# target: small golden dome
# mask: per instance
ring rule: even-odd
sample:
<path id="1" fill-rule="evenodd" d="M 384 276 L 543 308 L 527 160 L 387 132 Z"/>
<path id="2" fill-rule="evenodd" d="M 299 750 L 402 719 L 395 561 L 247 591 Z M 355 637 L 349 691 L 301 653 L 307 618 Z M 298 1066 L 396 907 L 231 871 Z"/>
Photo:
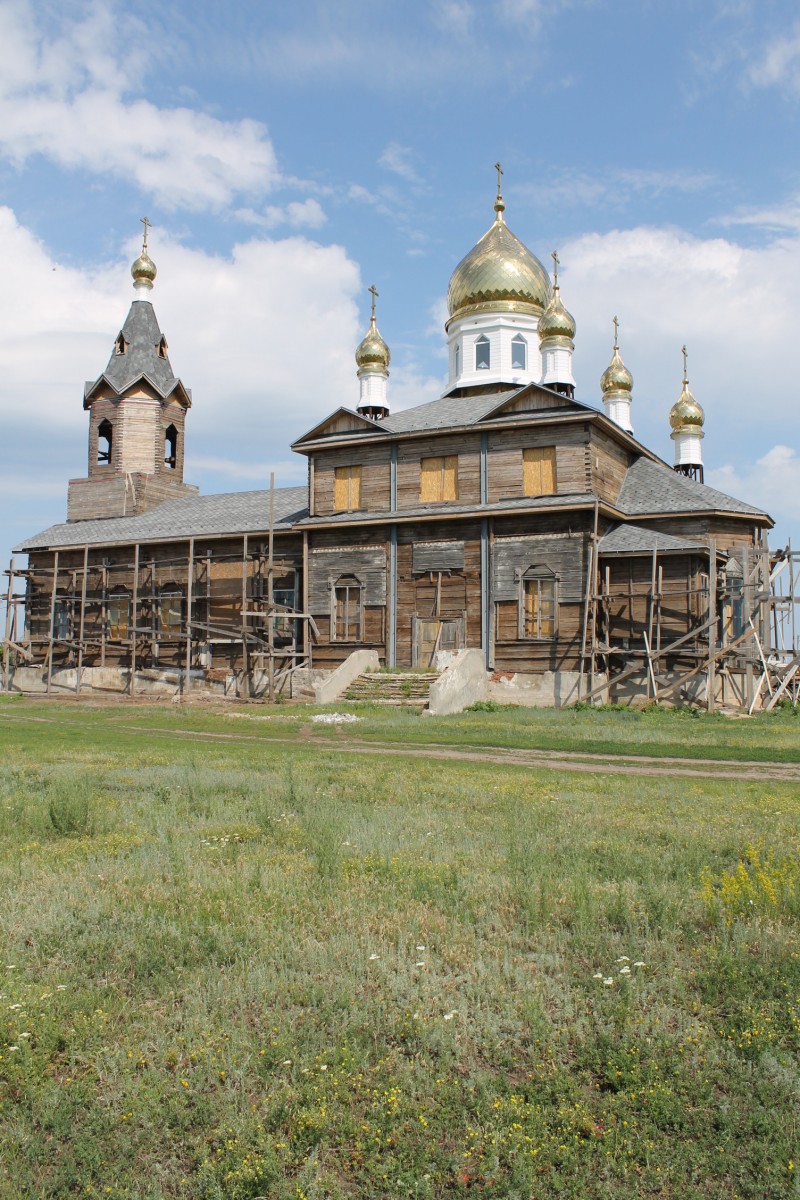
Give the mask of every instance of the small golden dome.
<path id="1" fill-rule="evenodd" d="M 390 352 L 377 327 L 374 314 L 371 319 L 369 330 L 357 348 L 355 355 L 356 362 L 360 371 L 366 371 L 376 373 L 388 372 L 390 360 Z"/>
<path id="2" fill-rule="evenodd" d="M 545 267 L 508 228 L 503 217 L 504 204 L 499 197 L 495 205 L 496 219 L 492 226 L 456 267 L 449 282 L 447 301 L 451 320 L 469 313 L 492 312 L 521 312 L 539 316 L 550 301 L 550 281 Z"/>
<path id="3" fill-rule="evenodd" d="M 157 268 L 144 248 L 142 254 L 133 262 L 131 269 L 131 274 L 135 282 L 142 280 L 152 284 L 156 277 L 157 273 Z"/>
<path id="4" fill-rule="evenodd" d="M 705 418 L 704 410 L 692 394 L 688 386 L 688 380 L 684 379 L 683 389 L 679 398 L 671 409 L 669 419 L 672 430 L 678 432 L 687 429 L 702 429 Z"/>
<path id="5" fill-rule="evenodd" d="M 561 300 L 559 284 L 554 284 L 551 298 L 545 310 L 538 323 L 538 331 L 540 339 L 559 337 L 571 340 L 575 337 L 576 326 L 574 318 L 566 309 Z"/>
<path id="6" fill-rule="evenodd" d="M 601 377 L 601 389 L 603 393 L 621 390 L 631 392 L 633 385 L 633 379 L 631 374 L 625 366 L 617 348 L 615 347 L 611 361 Z"/>

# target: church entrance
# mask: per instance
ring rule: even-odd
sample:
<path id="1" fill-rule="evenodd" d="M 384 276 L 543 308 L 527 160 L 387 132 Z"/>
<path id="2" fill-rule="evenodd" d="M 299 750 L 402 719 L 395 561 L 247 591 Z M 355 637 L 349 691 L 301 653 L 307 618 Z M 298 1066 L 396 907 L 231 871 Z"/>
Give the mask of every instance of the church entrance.
<path id="1" fill-rule="evenodd" d="M 412 619 L 413 667 L 427 670 L 435 667 L 436 655 L 441 651 L 453 653 L 465 647 L 466 621 L 464 616 L 456 618 L 427 618 L 414 615 Z"/>

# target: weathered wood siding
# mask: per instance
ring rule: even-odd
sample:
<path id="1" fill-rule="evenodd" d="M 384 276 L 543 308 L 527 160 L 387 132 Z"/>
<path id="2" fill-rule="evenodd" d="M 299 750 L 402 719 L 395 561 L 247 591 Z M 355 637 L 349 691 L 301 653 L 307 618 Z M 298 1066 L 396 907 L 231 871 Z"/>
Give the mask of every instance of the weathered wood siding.
<path id="1" fill-rule="evenodd" d="M 418 542 L 413 546 L 412 561 L 412 569 L 413 573 L 448 571 L 463 571 L 465 558 L 464 541 L 432 541 Z"/>
<path id="2" fill-rule="evenodd" d="M 578 494 L 591 491 L 591 478 L 588 459 L 588 435 L 583 424 L 559 429 L 555 427 L 530 429 L 524 428 L 490 433 L 488 464 L 488 496 L 490 504 L 524 497 L 523 470 L 523 453 L 525 449 L 556 446 L 556 481 L 555 494 Z"/>
<path id="3" fill-rule="evenodd" d="M 458 456 L 458 493 L 456 504 L 480 503 L 480 472 L 479 437 L 476 433 L 461 437 L 432 437 L 423 441 L 413 441 L 399 446 L 397 473 L 397 502 L 399 510 L 419 508 L 421 504 L 421 458 Z M 449 502 L 433 502 L 432 507 L 439 508 Z"/>
<path id="4" fill-rule="evenodd" d="M 332 589 L 341 577 L 355 577 L 364 586 L 363 603 L 367 606 L 384 606 L 386 602 L 387 576 L 385 546 L 381 544 L 363 548 L 345 547 L 330 549 L 313 549 L 309 557 L 309 604 L 311 613 L 316 616 L 330 614 L 332 599 Z"/>
<path id="5" fill-rule="evenodd" d="M 593 426 L 591 429 L 589 451 L 592 488 L 599 498 L 612 504 L 616 504 L 623 484 L 628 467 L 632 461 L 632 454 L 606 433 Z"/>
<path id="6" fill-rule="evenodd" d="M 335 512 L 335 473 L 338 466 L 361 465 L 361 485 L 360 506 L 363 511 L 388 511 L 390 504 L 390 451 L 387 444 L 377 446 L 363 445 L 333 449 L 316 452 L 313 457 L 314 483 L 313 510 L 311 515 L 320 516 L 329 515 Z"/>

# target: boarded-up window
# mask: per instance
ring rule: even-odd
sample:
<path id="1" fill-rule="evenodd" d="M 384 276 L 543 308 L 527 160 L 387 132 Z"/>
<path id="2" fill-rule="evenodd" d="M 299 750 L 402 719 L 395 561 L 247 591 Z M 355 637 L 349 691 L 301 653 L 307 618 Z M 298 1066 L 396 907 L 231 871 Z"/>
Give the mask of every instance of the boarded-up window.
<path id="1" fill-rule="evenodd" d="M 556 627 L 556 594 L 557 582 L 554 575 L 528 572 L 521 580 L 520 609 L 520 637 L 526 639 L 551 639 L 555 637 Z"/>
<path id="2" fill-rule="evenodd" d="M 556 476 L 556 452 L 554 446 L 525 448 L 523 452 L 523 491 L 525 496 L 539 496 L 555 494 L 557 489 Z"/>
<path id="3" fill-rule="evenodd" d="M 362 601 L 362 583 L 353 576 L 339 578 L 333 589 L 333 608 L 331 626 L 333 641 L 361 641 Z"/>
<path id="4" fill-rule="evenodd" d="M 361 491 L 362 469 L 360 465 L 349 465 L 335 468 L 334 489 L 334 511 L 341 511 L 355 510 L 361 508 Z"/>
<path id="5" fill-rule="evenodd" d="M 323 616 L 331 612 L 331 594 L 338 580 L 344 576 L 357 578 L 364 586 L 363 605 L 368 606 L 384 606 L 386 602 L 386 555 L 384 546 L 365 546 L 361 547 L 321 549 L 313 550 L 310 555 L 309 572 L 309 610 L 312 614 Z"/>
<path id="6" fill-rule="evenodd" d="M 424 503 L 454 500 L 458 499 L 458 455 L 449 455 L 440 457 L 422 458 L 421 466 L 420 501 Z"/>
<path id="7" fill-rule="evenodd" d="M 440 571 L 463 571 L 465 558 L 463 541 L 414 542 L 412 553 L 412 573 L 417 574 Z"/>

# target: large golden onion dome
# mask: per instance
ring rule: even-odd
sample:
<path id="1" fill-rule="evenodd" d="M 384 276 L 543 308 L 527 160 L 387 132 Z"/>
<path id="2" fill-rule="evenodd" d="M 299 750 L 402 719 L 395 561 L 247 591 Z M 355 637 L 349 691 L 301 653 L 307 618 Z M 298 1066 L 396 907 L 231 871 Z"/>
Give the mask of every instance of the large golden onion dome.
<path id="1" fill-rule="evenodd" d="M 679 398 L 673 406 L 670 412 L 669 419 L 672 430 L 676 432 L 686 429 L 701 429 L 704 423 L 705 417 L 704 410 L 688 388 L 688 380 L 684 379 L 683 389 Z"/>
<path id="2" fill-rule="evenodd" d="M 499 193 L 495 206 L 496 218 L 492 226 L 456 267 L 450 279 L 447 300 L 450 320 L 471 313 L 496 312 L 518 312 L 540 316 L 550 300 L 550 281 L 545 267 L 508 228 L 503 218 L 504 204 Z"/>
<path id="3" fill-rule="evenodd" d="M 390 352 L 376 325 L 376 320 L 373 313 L 368 331 L 356 350 L 355 357 L 359 371 L 381 373 L 388 372 L 390 360 Z"/>
<path id="4" fill-rule="evenodd" d="M 575 337 L 576 327 L 575 320 L 566 309 L 561 300 L 559 286 L 554 284 L 551 298 L 545 310 L 538 323 L 538 332 L 541 340 L 553 338 L 563 338 L 571 341 Z"/>

